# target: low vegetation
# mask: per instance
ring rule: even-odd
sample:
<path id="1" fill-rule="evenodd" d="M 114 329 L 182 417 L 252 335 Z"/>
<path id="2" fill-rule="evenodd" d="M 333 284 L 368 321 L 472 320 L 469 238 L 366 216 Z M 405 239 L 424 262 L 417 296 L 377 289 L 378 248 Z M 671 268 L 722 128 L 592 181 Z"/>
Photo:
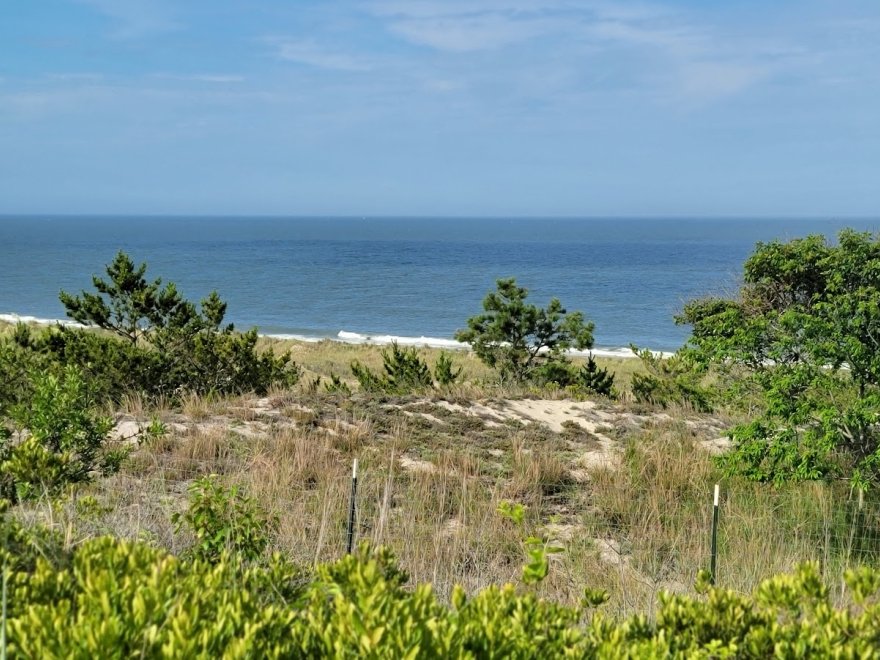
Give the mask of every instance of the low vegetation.
<path id="1" fill-rule="evenodd" d="M 225 395 L 249 392 L 265 393 L 271 386 L 289 386 L 298 382 L 299 370 L 288 354 L 277 355 L 256 350 L 258 339 L 256 328 L 239 334 L 232 324 L 223 325 L 227 307 L 215 291 L 197 306 L 180 295 L 172 282 L 163 286 L 160 279 L 148 283 L 145 277 L 146 264 L 136 267 L 128 255 L 120 251 L 107 269 L 108 279 L 92 278 L 96 293 L 84 291 L 77 296 L 62 292 L 60 297 L 70 317 L 87 328 L 64 325 L 34 331 L 22 325 L 0 344 L 0 377 L 18 386 L 0 397 L 9 406 L 29 391 L 28 373 L 62 370 L 70 365 L 79 369 L 93 391 L 103 398 L 117 401 L 125 394 L 136 393 L 152 398 L 178 399 L 187 393 L 206 395 Z M 89 331 L 89 327 L 98 328 L 104 332 Z"/>
<path id="2" fill-rule="evenodd" d="M 508 586 L 487 588 L 470 597 L 456 589 L 449 605 L 439 603 L 429 584 L 406 589 L 407 578 L 389 553 L 362 548 L 357 554 L 320 566 L 305 580 L 299 571 L 276 555 L 264 565 L 244 567 L 230 555 L 214 563 L 184 561 L 145 544 L 103 537 L 89 541 L 72 552 L 59 567 L 39 557 L 31 570 L 12 570 L 3 582 L 14 596 L 4 617 L 10 657 L 106 656 L 173 657 L 216 656 L 234 657 L 529 658 L 574 657 L 874 657 L 878 633 L 880 572 L 866 569 L 846 573 L 850 599 L 835 608 L 814 564 L 803 565 L 796 573 L 766 580 L 749 597 L 724 589 L 701 587 L 702 597 L 663 595 L 653 622 L 639 615 L 614 623 L 594 610 L 605 596 L 587 590 L 579 607 L 559 606 Z"/>
<path id="3" fill-rule="evenodd" d="M 450 355 L 443 351 L 439 354 L 433 374 L 425 361 L 415 347 L 403 348 L 393 341 L 390 347 L 381 351 L 383 366 L 383 374 L 375 373 L 368 367 L 356 360 L 351 363 L 351 370 L 359 385 L 361 390 L 374 393 L 379 392 L 399 395 L 424 391 L 436 386 L 440 388 L 452 386 L 463 372 L 461 367 L 456 368 Z M 338 381 L 330 381 L 335 389 L 339 387 Z"/>
<path id="4" fill-rule="evenodd" d="M 737 445 L 725 462 L 728 473 L 778 483 L 794 479 L 850 478 L 862 489 L 880 478 L 880 343 L 880 241 L 869 234 L 844 230 L 834 245 L 821 236 L 758 245 L 753 255 L 745 262 L 743 287 L 735 299 L 711 298 L 688 303 L 678 321 L 693 326 L 693 334 L 681 356 L 697 369 L 714 369 L 724 377 L 727 391 L 740 398 L 744 393 L 757 403 L 759 413 L 730 432 Z"/>
<path id="5" fill-rule="evenodd" d="M 844 233 L 834 246 L 819 237 L 757 246 L 738 299 L 692 301 L 679 319 L 695 328 L 687 346 L 671 359 L 637 348 L 639 360 L 612 360 L 567 353 L 591 348 L 593 325 L 553 300 L 544 310 L 526 303 L 527 290 L 503 279 L 459 337 L 475 346 L 473 352 L 281 342 L 223 325 L 226 307 L 215 293 L 195 306 L 120 252 L 91 292 L 61 296 L 73 320 L 88 327 L 0 327 L 0 556 L 4 589 L 0 649 L 10 657 L 105 656 L 364 657 L 874 657 L 880 617 L 880 506 L 875 469 L 878 379 L 870 355 L 878 243 L 867 235 Z M 713 484 L 723 485 L 715 587 L 708 583 Z M 359 550 L 345 557 L 351 502 Z M 357 492 L 351 500 L 351 463 L 360 462 Z"/>

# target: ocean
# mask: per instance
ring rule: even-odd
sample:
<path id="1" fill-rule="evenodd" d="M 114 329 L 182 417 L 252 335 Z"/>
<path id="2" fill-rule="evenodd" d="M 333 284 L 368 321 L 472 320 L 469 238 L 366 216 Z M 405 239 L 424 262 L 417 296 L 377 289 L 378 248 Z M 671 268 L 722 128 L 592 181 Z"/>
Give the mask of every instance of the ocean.
<path id="1" fill-rule="evenodd" d="M 399 340 L 404 343 L 452 346 L 455 330 L 465 327 L 467 318 L 481 311 L 481 301 L 499 277 L 513 277 L 530 291 L 530 301 L 544 306 L 554 296 L 570 311 L 579 310 L 595 323 L 595 346 L 605 353 L 620 353 L 631 344 L 669 352 L 681 346 L 689 330 L 675 325 L 673 317 L 688 299 L 713 294 L 733 294 L 739 283 L 743 263 L 758 241 L 785 240 L 817 232 L 832 236 L 846 225 L 871 232 L 880 229 L 880 219 L 844 220 L 792 219 L 633 219 L 142 217 L 6 217 L 0 217 L 0 318 L 27 317 L 46 320 L 65 318 L 57 293 L 91 288 L 91 275 L 101 273 L 120 248 L 148 266 L 147 276 L 173 281 L 187 298 L 200 299 L 215 288 L 228 304 L 228 319 L 242 329 L 257 326 L 262 334 L 315 340 L 328 338 L 354 342 Z"/>

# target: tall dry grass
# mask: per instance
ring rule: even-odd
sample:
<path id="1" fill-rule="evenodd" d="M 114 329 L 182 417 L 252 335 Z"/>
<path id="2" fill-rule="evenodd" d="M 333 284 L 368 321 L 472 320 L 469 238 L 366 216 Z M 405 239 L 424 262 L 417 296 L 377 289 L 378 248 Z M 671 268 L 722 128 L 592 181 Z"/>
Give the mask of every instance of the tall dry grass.
<path id="1" fill-rule="evenodd" d="M 806 559 L 819 559 L 836 590 L 844 568 L 880 558 L 878 501 L 863 501 L 861 508 L 837 485 L 795 485 L 783 489 L 723 479 L 685 418 L 693 419 L 693 411 L 671 408 L 666 411 L 602 402 L 621 419 L 635 410 L 649 419 L 640 429 L 617 422 L 604 431 L 622 446 L 620 466 L 574 476 L 580 439 L 514 424 L 488 428 L 481 419 L 430 406 L 434 395 L 466 406 L 475 400 L 539 395 L 529 388 L 510 388 L 472 378 L 439 393 L 400 399 L 276 390 L 258 402 L 248 397 L 223 400 L 188 395 L 173 413 L 162 409 L 161 416 L 184 425 L 185 431 L 170 429 L 167 437 L 136 447 L 124 471 L 84 489 L 101 504 L 87 512 L 73 504 L 34 513 L 65 529 L 71 543 L 91 534 L 108 533 L 147 540 L 180 551 L 188 540 L 175 534 L 170 514 L 184 509 L 191 480 L 218 473 L 226 483 L 238 485 L 280 520 L 272 547 L 306 565 L 339 557 L 345 549 L 353 458 L 360 461 L 356 524 L 356 537 L 392 547 L 414 582 L 431 582 L 442 597 L 459 583 L 471 592 L 489 584 L 517 580 L 524 560 L 523 536 L 535 534 L 563 545 L 565 552 L 554 557 L 549 577 L 537 588 L 539 594 L 575 604 L 586 585 L 606 589 L 612 598 L 605 608 L 612 615 L 652 611 L 661 590 L 689 591 L 699 570 L 708 568 L 712 486 L 720 480 L 723 492 L 718 565 L 719 584 L 746 592 L 762 578 Z M 339 373 L 353 357 L 377 367 L 379 348 L 304 344 L 295 356 L 316 374 Z M 502 501 L 516 501 L 527 506 L 525 526 L 520 529 L 497 513 Z M 155 413 L 150 403 L 133 397 L 124 403 L 125 412 L 145 420 Z M 438 423 L 400 411 L 403 404 L 440 419 Z"/>

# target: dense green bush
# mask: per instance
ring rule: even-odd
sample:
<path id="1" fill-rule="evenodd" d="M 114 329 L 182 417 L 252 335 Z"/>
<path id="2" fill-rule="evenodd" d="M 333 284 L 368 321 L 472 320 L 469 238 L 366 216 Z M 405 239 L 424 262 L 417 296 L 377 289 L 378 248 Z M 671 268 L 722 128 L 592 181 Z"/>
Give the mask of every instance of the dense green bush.
<path id="1" fill-rule="evenodd" d="M 70 567 L 58 568 L 40 557 L 33 571 L 11 573 L 7 626 L 9 658 L 85 657 L 222 657 L 278 657 L 279 652 L 291 653 L 290 627 L 298 615 L 295 606 L 301 596 L 303 580 L 299 570 L 277 557 L 261 568 L 244 569 L 234 560 L 219 563 L 185 562 L 147 545 L 105 537 L 88 541 L 74 551 Z"/>
<path id="2" fill-rule="evenodd" d="M 434 368 L 434 378 L 439 386 L 444 387 L 452 385 L 456 383 L 461 375 L 463 368 L 461 367 L 455 368 L 451 355 L 445 351 L 441 351 Z"/>
<path id="3" fill-rule="evenodd" d="M 230 324 L 223 324 L 227 305 L 213 292 L 197 306 L 180 295 L 173 283 L 149 282 L 145 279 L 146 264 L 135 267 L 129 256 L 121 251 L 107 268 L 108 279 L 92 278 L 97 293 L 83 291 L 78 297 L 62 291 L 61 299 L 69 314 L 75 321 L 100 330 L 63 326 L 32 332 L 24 328 L 17 330 L 14 337 L 0 342 L 0 375 L 8 376 L 0 387 L 0 414 L 4 401 L 15 397 L 11 384 L 27 389 L 24 367 L 36 361 L 48 369 L 70 364 L 77 366 L 98 394 L 106 398 L 119 399 L 124 393 L 134 391 L 148 395 L 174 398 L 185 392 L 225 394 L 235 394 L 252 391 L 262 394 L 272 385 L 288 386 L 298 381 L 300 370 L 287 353 L 276 357 L 271 351 L 257 352 L 257 330 L 240 333 Z"/>
<path id="4" fill-rule="evenodd" d="M 576 377 L 576 385 L 588 392 L 612 398 L 616 398 L 617 394 L 614 388 L 614 374 L 609 372 L 606 368 L 600 368 L 593 358 L 592 354 L 590 354 L 586 363 L 584 363 L 578 371 Z"/>
<path id="5" fill-rule="evenodd" d="M 380 392 L 399 395 L 423 390 L 433 387 L 435 377 L 439 386 L 446 386 L 453 384 L 460 376 L 461 368 L 455 370 L 451 357 L 445 353 L 440 354 L 433 377 L 428 365 L 415 347 L 401 348 L 395 341 L 389 347 L 382 350 L 383 373 L 376 373 L 358 361 L 351 362 L 351 369 L 362 390 L 372 392 Z"/>
<path id="6" fill-rule="evenodd" d="M 64 539 L 58 531 L 41 525 L 26 525 L 9 513 L 10 503 L 7 499 L 0 498 L 0 566 L 15 571 L 33 572 L 37 562 L 41 558 L 57 570 L 69 564 L 70 552 L 65 548 Z"/>
<path id="7" fill-rule="evenodd" d="M 710 298 L 688 302 L 677 321 L 692 326 L 692 334 L 681 354 L 703 369 L 710 367 L 742 392 L 749 384 L 760 408 L 760 418 L 734 429 L 735 450 L 724 462 L 729 472 L 765 482 L 849 476 L 861 488 L 880 479 L 880 306 L 880 237 L 844 229 L 835 244 L 818 235 L 785 242 L 759 243 L 744 265 L 743 284 L 736 298 Z"/>
<path id="8" fill-rule="evenodd" d="M 351 394 L 351 389 L 348 384 L 342 381 L 341 377 L 331 371 L 330 375 L 329 382 L 325 384 L 325 391 L 334 394 L 339 394 L 347 396 Z M 317 378 L 315 386 L 315 390 L 317 390 L 317 385 L 320 381 L 320 377 Z"/>
<path id="9" fill-rule="evenodd" d="M 179 382 L 172 376 L 173 368 L 168 357 L 148 347 L 125 342 L 103 333 L 68 327 L 58 326 L 33 332 L 29 342 L 29 349 L 32 354 L 38 354 L 44 362 L 55 368 L 72 365 L 81 370 L 96 395 L 106 400 L 117 400 L 125 393 L 135 391 L 150 395 L 162 395 L 173 396 Z"/>
<path id="10" fill-rule="evenodd" d="M 52 362 L 33 349 L 31 332 L 25 324 L 19 323 L 10 334 L 0 336 L 0 423 L 9 416 L 13 408 L 29 399 L 33 388 L 31 374 L 41 371 L 49 371 Z"/>
<path id="11" fill-rule="evenodd" d="M 266 514 L 251 498 L 240 492 L 237 486 L 226 488 L 221 484 L 217 475 L 210 475 L 193 481 L 189 488 L 189 507 L 184 513 L 174 515 L 174 521 L 177 533 L 186 528 L 196 539 L 191 554 L 198 559 L 217 564 L 224 556 L 231 554 L 247 561 L 258 560 L 268 547 L 271 532 L 277 527 L 277 519 Z"/>
<path id="12" fill-rule="evenodd" d="M 170 657 L 569 658 L 709 657 L 714 658 L 821 657 L 876 658 L 880 633 L 880 571 L 864 568 L 846 573 L 848 602 L 835 606 L 815 564 L 763 582 L 751 596 L 700 584 L 703 596 L 662 594 L 653 621 L 641 615 L 615 622 L 592 609 L 602 598 L 587 588 L 582 608 L 563 607 L 508 586 L 488 588 L 470 598 L 456 588 L 449 606 L 439 603 L 428 584 L 411 588 L 387 551 L 361 547 L 356 554 L 317 568 L 314 578 L 306 584 L 302 572 L 276 555 L 266 565 L 243 567 L 230 555 L 216 563 L 183 560 L 137 542 L 98 538 L 77 546 L 64 566 L 39 557 L 31 566 L 15 566 L 9 574 L 8 657 Z"/>
<path id="13" fill-rule="evenodd" d="M 712 412 L 714 392 L 702 384 L 702 373 L 694 368 L 686 359 L 678 355 L 665 359 L 659 354 L 634 346 L 630 347 L 640 359 L 647 373 L 634 373 L 632 380 L 632 392 L 637 401 L 665 407 L 672 403 L 688 405 L 701 412 Z"/>
<path id="14" fill-rule="evenodd" d="M 545 363 L 538 366 L 532 371 L 531 378 L 535 383 L 544 386 L 569 387 L 574 385 L 576 380 L 576 371 L 571 363 L 567 360 L 559 360 Z"/>
<path id="15" fill-rule="evenodd" d="M 533 379 L 541 385 L 554 385 L 558 387 L 567 388 L 575 393 L 596 394 L 612 398 L 616 397 L 617 393 L 614 387 L 614 374 L 609 372 L 606 368 L 600 368 L 590 353 L 587 361 L 578 368 L 567 360 L 561 359 L 544 363 L 534 370 Z"/>
<path id="16" fill-rule="evenodd" d="M 46 493 L 54 495 L 60 492 L 66 485 L 90 481 L 98 474 L 107 474 L 116 470 L 125 454 L 123 448 L 111 449 L 108 445 L 107 436 L 112 426 L 112 420 L 94 414 L 91 396 L 78 370 L 69 366 L 61 375 L 47 374 L 34 374 L 32 380 L 34 387 L 31 401 L 13 408 L 12 415 L 20 429 L 15 440 L 10 436 L 0 440 L 0 496 L 15 499 L 29 499 Z"/>

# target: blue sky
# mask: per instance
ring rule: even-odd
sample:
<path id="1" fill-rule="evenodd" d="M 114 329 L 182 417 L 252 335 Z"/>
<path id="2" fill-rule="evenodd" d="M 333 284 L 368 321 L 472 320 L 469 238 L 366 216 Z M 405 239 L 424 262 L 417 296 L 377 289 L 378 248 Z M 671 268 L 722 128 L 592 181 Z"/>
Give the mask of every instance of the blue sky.
<path id="1" fill-rule="evenodd" d="M 335 1 L 7 0 L 0 21 L 0 213 L 123 213 L 353 215 L 546 215 L 880 216 L 880 3 L 875 0 L 764 0 L 623 2 L 615 0 L 397 0 Z"/>

